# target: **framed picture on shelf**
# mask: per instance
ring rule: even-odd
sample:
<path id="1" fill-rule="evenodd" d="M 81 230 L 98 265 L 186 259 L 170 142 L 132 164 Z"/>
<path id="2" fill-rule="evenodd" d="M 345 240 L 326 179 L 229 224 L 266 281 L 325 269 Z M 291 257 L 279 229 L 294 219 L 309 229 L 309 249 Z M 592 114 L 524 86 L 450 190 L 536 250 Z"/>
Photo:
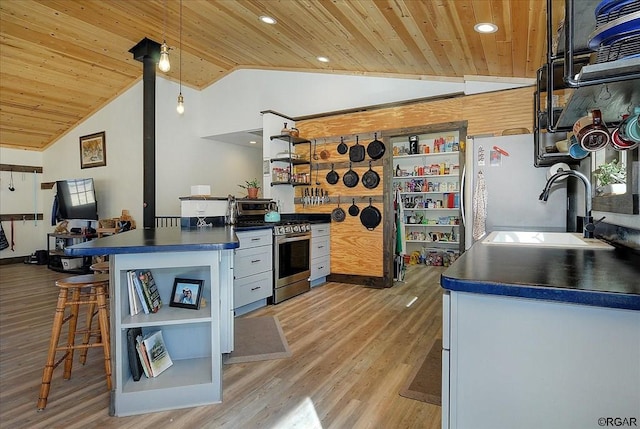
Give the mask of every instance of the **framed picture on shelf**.
<path id="1" fill-rule="evenodd" d="M 106 136 L 105 131 L 80 137 L 80 153 L 81 167 L 82 169 L 102 166 L 106 166 Z"/>
<path id="2" fill-rule="evenodd" d="M 200 302 L 204 285 L 204 281 L 202 280 L 178 278 L 175 278 L 170 302 L 170 307 L 178 307 L 196 310 L 200 308 Z"/>

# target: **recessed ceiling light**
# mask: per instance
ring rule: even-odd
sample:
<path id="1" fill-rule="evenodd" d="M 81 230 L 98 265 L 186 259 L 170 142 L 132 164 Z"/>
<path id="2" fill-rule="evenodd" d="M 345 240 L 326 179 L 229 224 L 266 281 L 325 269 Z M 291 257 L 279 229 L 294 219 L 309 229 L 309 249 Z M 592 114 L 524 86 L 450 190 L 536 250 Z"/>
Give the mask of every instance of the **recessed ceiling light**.
<path id="1" fill-rule="evenodd" d="M 273 24 L 272 25 L 277 23 L 276 19 L 273 18 L 269 16 L 264 15 L 259 18 L 262 22 L 269 24 Z"/>
<path id="2" fill-rule="evenodd" d="M 479 23 L 474 26 L 474 30 L 477 32 L 482 33 L 492 33 L 497 32 L 498 28 L 495 24 L 491 23 Z"/>
<path id="3" fill-rule="evenodd" d="M 255 144 L 258 142 L 254 141 L 249 141 L 250 144 Z"/>
<path id="4" fill-rule="evenodd" d="M 326 63 L 330 61 L 329 60 L 327 57 L 322 56 L 318 56 L 317 59 L 318 61 Z"/>

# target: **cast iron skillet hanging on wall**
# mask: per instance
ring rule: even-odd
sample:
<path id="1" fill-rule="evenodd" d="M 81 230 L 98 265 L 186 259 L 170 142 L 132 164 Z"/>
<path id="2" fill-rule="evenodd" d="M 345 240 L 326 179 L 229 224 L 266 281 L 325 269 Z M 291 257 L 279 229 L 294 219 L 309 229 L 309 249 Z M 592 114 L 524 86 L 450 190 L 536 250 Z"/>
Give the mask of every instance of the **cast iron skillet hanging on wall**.
<path id="1" fill-rule="evenodd" d="M 357 173 L 352 169 L 352 164 L 350 161 L 350 166 L 348 171 L 343 175 L 343 181 L 344 185 L 350 188 L 351 188 L 355 187 L 358 183 L 359 181 L 359 177 Z"/>
<path id="2" fill-rule="evenodd" d="M 343 155 L 347 153 L 348 149 L 348 146 L 344 143 L 344 139 L 345 138 L 341 137 L 341 141 L 337 148 L 338 153 Z"/>
<path id="3" fill-rule="evenodd" d="M 349 150 L 349 157 L 351 162 L 360 162 L 364 160 L 365 156 L 365 148 L 364 146 L 359 144 L 359 138 L 360 137 L 356 136 L 356 143 L 355 145 L 350 147 Z"/>
<path id="4" fill-rule="evenodd" d="M 355 204 L 355 200 L 353 197 L 352 201 L 352 205 L 349 207 L 348 211 L 351 216 L 357 216 L 359 213 L 359 207 Z"/>
<path id="5" fill-rule="evenodd" d="M 365 172 L 362 178 L 362 182 L 365 187 L 369 189 L 373 189 L 377 187 L 379 183 L 380 178 L 377 172 L 372 169 L 371 165 L 372 161 L 369 161 L 369 170 Z"/>
<path id="6" fill-rule="evenodd" d="M 386 149 L 384 143 L 377 139 L 377 133 L 374 133 L 374 139 L 367 147 L 367 153 L 371 159 L 376 160 L 381 158 L 384 154 Z"/>
<path id="7" fill-rule="evenodd" d="M 361 223 L 369 230 L 373 230 L 380 224 L 381 220 L 381 214 L 378 208 L 372 205 L 372 198 L 369 198 L 369 205 L 361 211 L 360 216 Z"/>
<path id="8" fill-rule="evenodd" d="M 329 184 L 334 185 L 338 182 L 339 178 L 339 177 L 338 173 L 334 170 L 334 165 L 332 162 L 332 168 L 330 172 L 326 174 L 326 179 Z"/>
<path id="9" fill-rule="evenodd" d="M 334 208 L 331 214 L 332 219 L 337 222 L 341 222 L 345 220 L 346 216 L 346 215 L 344 211 L 340 206 L 340 197 L 338 194 L 338 207 Z"/>

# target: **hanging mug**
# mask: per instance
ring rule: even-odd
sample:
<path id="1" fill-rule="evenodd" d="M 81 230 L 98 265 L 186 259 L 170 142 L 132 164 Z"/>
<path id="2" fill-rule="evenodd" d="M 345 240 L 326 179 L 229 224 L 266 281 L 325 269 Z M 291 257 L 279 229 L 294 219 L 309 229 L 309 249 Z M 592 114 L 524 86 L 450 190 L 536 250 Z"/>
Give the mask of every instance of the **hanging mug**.
<path id="1" fill-rule="evenodd" d="M 640 106 L 634 108 L 634 114 L 626 116 L 620 124 L 618 128 L 619 134 L 622 139 L 628 142 L 637 144 L 640 143 Z"/>
<path id="2" fill-rule="evenodd" d="M 569 142 L 568 151 L 570 156 L 575 159 L 583 159 L 589 155 L 589 152 L 584 149 L 580 144 L 577 139 L 575 135 L 571 134 L 568 140 Z"/>
<path id="3" fill-rule="evenodd" d="M 611 136 L 611 140 L 610 144 L 614 149 L 619 151 L 624 150 L 630 150 L 636 148 L 639 144 L 628 140 L 626 140 L 622 137 L 620 132 L 620 128 L 617 128 L 612 131 Z"/>
<path id="4" fill-rule="evenodd" d="M 610 134 L 602 118 L 600 109 L 594 109 L 589 115 L 581 118 L 574 124 L 573 132 L 581 146 L 588 151 L 596 151 L 604 148 L 610 141 Z"/>

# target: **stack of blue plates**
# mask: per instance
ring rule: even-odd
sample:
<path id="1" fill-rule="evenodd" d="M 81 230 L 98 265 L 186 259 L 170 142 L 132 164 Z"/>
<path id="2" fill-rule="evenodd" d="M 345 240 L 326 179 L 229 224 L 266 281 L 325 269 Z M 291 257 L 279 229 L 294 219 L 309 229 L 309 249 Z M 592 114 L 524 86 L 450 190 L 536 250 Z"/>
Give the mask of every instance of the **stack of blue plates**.
<path id="1" fill-rule="evenodd" d="M 640 0 L 604 0 L 595 8 L 596 30 L 590 35 L 588 43 L 589 48 L 598 52 L 597 63 L 612 61 L 625 58 L 640 57 Z"/>

